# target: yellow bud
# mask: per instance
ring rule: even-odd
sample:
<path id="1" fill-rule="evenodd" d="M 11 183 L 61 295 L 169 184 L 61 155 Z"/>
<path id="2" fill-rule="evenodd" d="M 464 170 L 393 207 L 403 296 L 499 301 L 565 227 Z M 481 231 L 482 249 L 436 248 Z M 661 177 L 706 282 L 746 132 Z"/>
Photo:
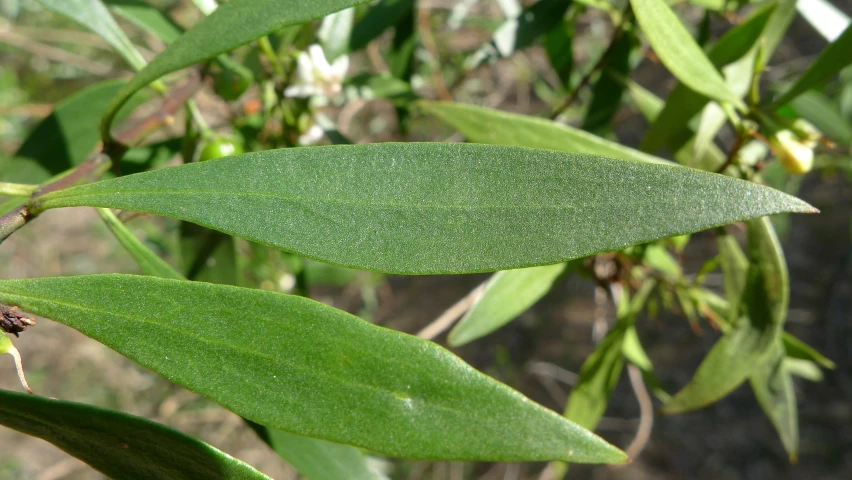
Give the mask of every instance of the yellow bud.
<path id="1" fill-rule="evenodd" d="M 818 142 L 823 136 L 823 135 L 814 125 L 807 121 L 801 118 L 794 121 L 791 128 L 798 137 L 807 145 L 811 148 L 815 148 Z"/>
<path id="2" fill-rule="evenodd" d="M 781 130 L 771 137 L 770 142 L 773 151 L 776 156 L 785 170 L 794 175 L 800 175 L 806 173 L 811 170 L 813 163 L 814 156 L 813 147 L 816 141 L 810 140 L 801 140 L 792 130 Z"/>

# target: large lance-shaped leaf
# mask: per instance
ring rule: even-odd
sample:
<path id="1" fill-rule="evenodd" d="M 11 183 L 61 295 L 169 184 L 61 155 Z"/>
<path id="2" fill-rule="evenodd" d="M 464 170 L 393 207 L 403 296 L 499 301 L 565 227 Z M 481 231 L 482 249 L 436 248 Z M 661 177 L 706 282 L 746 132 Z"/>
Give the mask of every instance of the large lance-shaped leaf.
<path id="1" fill-rule="evenodd" d="M 115 21 L 101 0 L 35 0 L 47 8 L 70 18 L 92 31 L 101 37 L 123 57 L 134 69 L 139 70 L 145 66 L 146 62 L 139 52 Z"/>
<path id="2" fill-rule="evenodd" d="M 631 4 L 642 31 L 662 62 L 676 78 L 694 90 L 712 99 L 722 102 L 730 102 L 736 106 L 744 108 L 742 101 L 729 89 L 721 75 L 687 31 L 672 10 L 666 4 L 664 0 L 631 0 Z"/>
<path id="3" fill-rule="evenodd" d="M 653 163 L 672 163 L 665 160 L 622 145 L 585 131 L 542 118 L 505 112 L 500 110 L 460 103 L 421 101 L 417 104 L 424 111 L 435 116 L 444 123 L 456 130 L 472 142 L 557 150 Z"/>
<path id="4" fill-rule="evenodd" d="M 488 282 L 482 295 L 448 335 L 448 345 L 459 346 L 491 333 L 506 324 L 531 307 L 550 290 L 554 282 L 565 269 L 566 264 L 556 264 L 524 269 L 508 270 L 495 273 Z"/>
<path id="5" fill-rule="evenodd" d="M 852 25 L 843 32 L 839 38 L 827 46 L 810 66 L 788 90 L 773 102 L 773 107 L 777 108 L 812 88 L 819 87 L 852 62 Z"/>
<path id="6" fill-rule="evenodd" d="M 780 338 L 787 312 L 789 293 L 789 284 L 786 266 L 780 244 L 768 218 L 749 221 L 749 255 L 750 265 L 742 299 L 744 316 L 718 340 L 699 366 L 692 380 L 663 407 L 664 413 L 677 413 L 703 407 L 725 396 L 753 374 L 765 361 Z"/>
<path id="7" fill-rule="evenodd" d="M 79 403 L 53 400 L 42 397 L 0 390 L 0 424 L 29 435 L 43 439 L 85 462 L 105 475 L 115 479 L 184 479 L 213 478 L 226 480 L 269 480 L 268 476 L 207 444 L 165 426 L 143 418 Z"/>
<path id="8" fill-rule="evenodd" d="M 295 2 L 282 0 L 231 0 L 222 5 L 175 41 L 132 78 L 115 97 L 101 124 L 101 135 L 103 139 L 111 139 L 109 131 L 115 112 L 133 93 L 166 74 L 214 57 L 219 54 L 229 51 L 289 25 L 305 22 L 365 2 L 369 0 L 320 0 Z"/>
<path id="9" fill-rule="evenodd" d="M 371 324 L 339 310 L 302 297 L 228 286 L 129 275 L 95 275 L 89 276 L 0 281 L 0 301 L 71 326 L 133 360 L 255 422 L 292 433 L 353 445 L 392 456 L 427 459 L 522 461 L 557 459 L 578 462 L 623 462 L 623 453 L 576 425 L 479 372 L 436 344 Z"/>
<path id="10" fill-rule="evenodd" d="M 469 273 L 550 264 L 764 215 L 787 211 L 812 212 L 813 208 L 794 197 L 757 184 L 682 167 L 625 161 L 545 150 L 471 144 L 409 143 L 330 146 L 273 150 L 162 169 L 63 190 L 43 196 L 29 209 L 35 213 L 52 207 L 93 206 L 141 211 L 178 218 L 325 262 L 360 269 L 406 274 Z"/>

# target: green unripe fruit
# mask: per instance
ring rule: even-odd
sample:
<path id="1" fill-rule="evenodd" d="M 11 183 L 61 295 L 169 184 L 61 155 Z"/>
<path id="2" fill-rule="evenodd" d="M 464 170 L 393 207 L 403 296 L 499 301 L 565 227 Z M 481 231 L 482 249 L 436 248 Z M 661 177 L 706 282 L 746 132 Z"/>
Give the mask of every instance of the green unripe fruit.
<path id="1" fill-rule="evenodd" d="M 231 71 L 223 71 L 215 77 L 214 89 L 217 94 L 224 99 L 231 101 L 236 100 L 247 90 L 251 83 L 251 78 Z"/>
<path id="2" fill-rule="evenodd" d="M 199 157 L 199 161 L 205 161 L 219 158 L 227 156 L 238 155 L 244 153 L 242 146 L 238 143 L 222 138 L 216 138 L 216 139 L 209 141 L 201 152 Z"/>

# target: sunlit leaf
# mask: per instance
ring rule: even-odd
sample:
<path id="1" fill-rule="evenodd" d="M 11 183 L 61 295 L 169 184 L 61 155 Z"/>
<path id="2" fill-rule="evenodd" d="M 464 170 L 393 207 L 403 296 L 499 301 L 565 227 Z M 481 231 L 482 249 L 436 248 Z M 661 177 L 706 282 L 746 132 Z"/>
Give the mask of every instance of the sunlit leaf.
<path id="1" fill-rule="evenodd" d="M 427 459 L 526 461 L 556 459 L 577 462 L 621 462 L 624 454 L 587 431 L 477 371 L 438 345 L 412 336 L 373 325 L 344 312 L 309 299 L 259 290 L 142 276 L 96 275 L 0 281 L 0 301 L 57 321 L 78 330 L 170 380 L 204 396 L 250 420 L 283 431 L 361 447 L 392 456 Z"/>
<path id="2" fill-rule="evenodd" d="M 69 402 L 0 390 L 0 424 L 26 434 L 46 440 L 71 455 L 83 461 L 110 478 L 121 479 L 140 479 L 165 478 L 179 480 L 184 479 L 213 478 L 227 480 L 266 480 L 270 478 L 246 464 L 194 438 L 162 425 L 143 418 L 79 403 Z"/>
<path id="3" fill-rule="evenodd" d="M 821 86 L 852 62 L 852 26 L 849 26 L 840 37 L 825 48 L 816 59 L 791 87 L 773 102 L 773 107 L 777 108 L 789 102 L 808 90 Z"/>
<path id="4" fill-rule="evenodd" d="M 150 5 L 143 0 L 104 0 L 105 4 L 113 8 L 116 13 L 138 27 L 155 36 L 167 44 L 172 42 L 180 36 L 183 30 L 161 10 Z"/>
<path id="5" fill-rule="evenodd" d="M 96 206 L 148 212 L 177 218 L 333 264 L 361 269 L 403 274 L 470 273 L 550 264 L 782 211 L 810 212 L 814 209 L 800 200 L 757 184 L 682 167 L 626 161 L 544 150 L 474 144 L 390 143 L 280 149 L 161 169 L 80 186 L 47 194 L 30 207 L 31 211 L 70 206 Z"/>

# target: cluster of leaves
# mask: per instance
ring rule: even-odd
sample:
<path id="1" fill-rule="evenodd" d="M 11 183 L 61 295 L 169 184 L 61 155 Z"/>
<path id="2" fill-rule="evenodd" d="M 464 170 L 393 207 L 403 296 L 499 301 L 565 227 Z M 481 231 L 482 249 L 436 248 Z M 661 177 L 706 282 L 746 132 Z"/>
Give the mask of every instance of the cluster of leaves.
<path id="1" fill-rule="evenodd" d="M 551 120 L 452 102 L 429 29 L 431 19 L 410 0 L 319 0 L 307 3 L 266 0 L 194 1 L 206 16 L 186 30 L 161 10 L 142 0 L 37 0 L 100 35 L 137 73 L 128 81 L 105 80 L 61 101 L 2 167 L 2 194 L 18 196 L 1 204 L 3 239 L 48 208 L 94 206 L 119 241 L 146 275 L 104 275 L 0 281 L 0 302 L 71 326 L 146 367 L 244 417 L 275 450 L 309 479 L 377 478 L 363 452 L 418 459 L 618 463 L 627 456 L 593 434 L 626 363 L 637 369 L 670 414 L 711 404 L 748 380 L 793 460 L 798 440 L 793 374 L 815 379 L 832 362 L 784 331 L 789 293 L 786 264 L 769 214 L 814 211 L 808 204 L 763 183 L 787 187 L 792 175 L 809 170 L 820 129 L 842 146 L 852 141 L 849 129 L 825 116 L 826 95 L 818 90 L 852 61 L 852 33 L 845 29 L 796 80 L 761 91 L 761 75 L 796 12 L 796 0 L 761 2 L 693 1 L 705 9 L 706 23 L 718 13 L 747 12 L 743 20 L 710 45 L 704 28 L 696 41 L 664 0 L 630 0 L 620 10 L 600 1 L 541 0 L 509 11 L 490 42 L 465 56 L 455 81 L 521 50 L 543 44 L 560 84 L 541 88 L 553 107 Z M 618 304 L 618 319 L 583 365 L 562 417 L 477 371 L 435 343 L 377 326 L 307 298 L 311 265 L 324 264 L 405 275 L 495 272 L 447 340 L 454 347 L 494 332 L 534 304 L 567 274 L 596 274 L 588 258 L 603 252 L 612 271 L 595 277 Z M 115 478 L 266 478 L 262 473 L 202 442 L 143 419 L 100 408 L 1 391 L 0 423 L 45 439 Z M 637 314 L 660 307 L 681 311 L 694 325 L 704 319 L 723 332 L 687 386 L 672 396 L 664 392 L 635 330 Z M 471 143 L 394 143 L 353 145 L 319 109 L 323 103 L 375 99 L 392 101 L 403 135 L 413 115 L 432 115 Z M 132 234 L 112 208 L 179 219 L 183 265 L 175 269 Z M 295 274 L 295 296 L 260 290 L 242 274 L 239 238 L 256 254 L 275 251 Z M 574 22 L 591 10 L 611 18 L 613 35 L 597 61 L 583 72 L 573 71 Z M 201 77 L 212 77 L 216 94 L 233 105 L 233 137 L 216 134 L 191 98 Z M 649 48 L 679 83 L 664 102 L 631 80 L 630 73 Z M 672 251 L 683 252 L 692 233 L 715 227 L 718 251 L 695 276 L 686 276 Z M 623 101 L 634 105 L 650 123 L 639 151 L 614 141 L 611 124 Z M 366 72 L 343 79 L 349 55 L 376 43 L 386 31 L 385 73 Z M 147 63 L 114 18 L 115 13 L 168 46 Z M 186 127 L 181 136 L 140 144 L 180 108 L 186 108 Z M 113 125 L 157 94 L 164 96 L 160 112 L 113 132 Z M 587 85 L 591 94 L 580 129 L 560 122 Z M 430 73 L 442 102 L 419 98 L 417 84 Z M 723 296 L 704 285 L 708 274 L 720 268 L 725 282 Z M 748 239 L 745 252 L 725 225 L 744 221 Z M 716 142 L 726 123 L 732 128 L 727 153 Z M 460 4 L 447 21 L 463 23 L 466 12 Z M 336 145 L 296 148 L 317 141 L 317 132 Z M 160 169 L 176 153 L 184 164 Z M 676 162 L 655 155 L 665 148 Z M 421 44 L 433 58 L 422 61 Z"/>

